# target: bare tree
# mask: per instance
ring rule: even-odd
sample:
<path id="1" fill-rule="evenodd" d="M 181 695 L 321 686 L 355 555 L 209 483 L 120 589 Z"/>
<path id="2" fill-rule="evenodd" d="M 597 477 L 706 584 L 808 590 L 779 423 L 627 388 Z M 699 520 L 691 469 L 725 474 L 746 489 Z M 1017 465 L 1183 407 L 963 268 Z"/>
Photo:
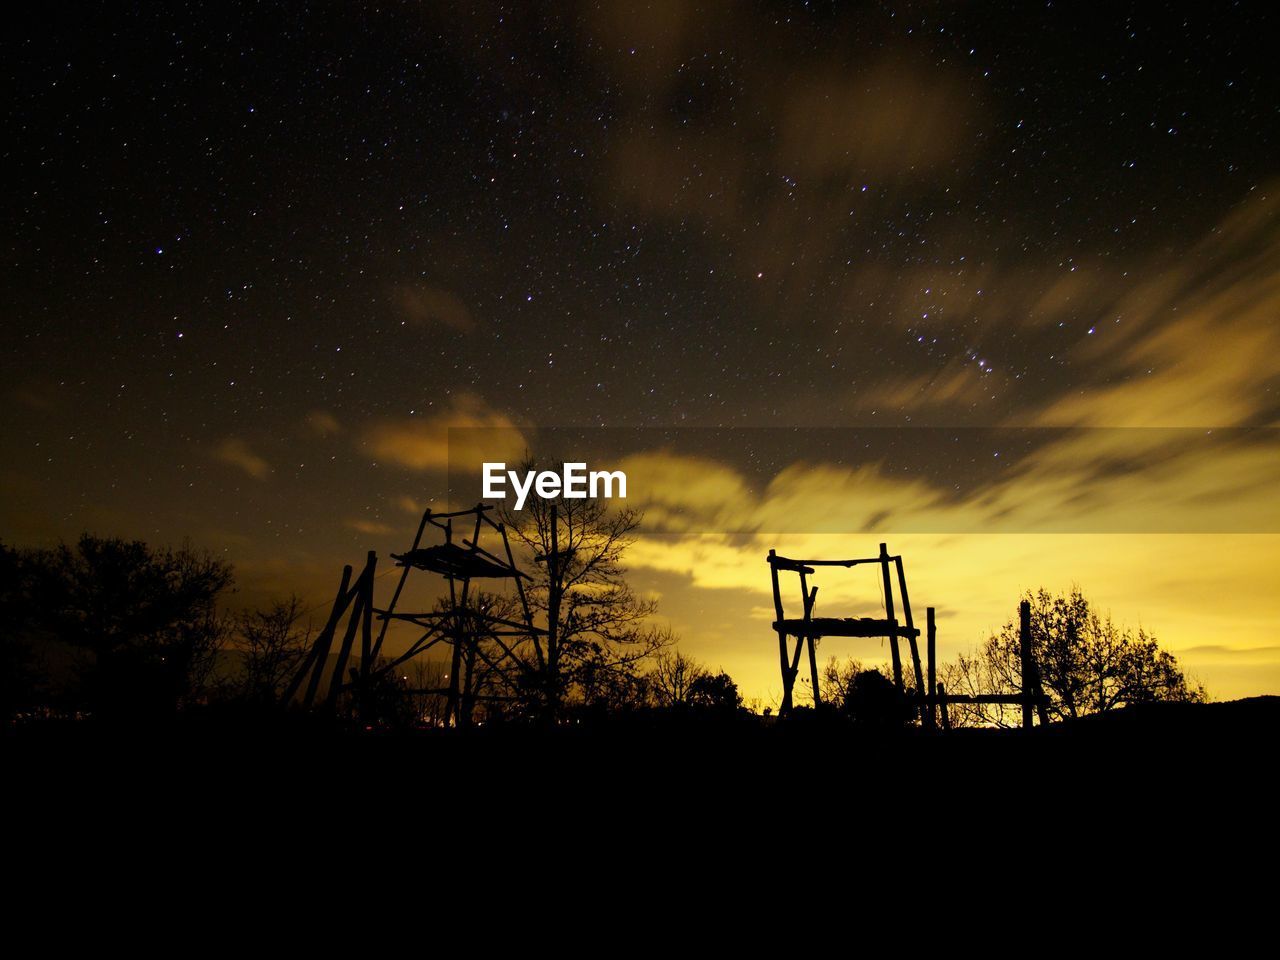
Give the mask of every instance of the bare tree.
<path id="1" fill-rule="evenodd" d="M 640 522 L 640 512 L 630 508 L 614 508 L 602 500 L 586 498 L 551 501 L 531 496 L 521 511 L 504 505 L 503 520 L 515 541 L 531 552 L 535 570 L 528 593 L 531 606 L 545 623 L 548 635 L 533 640 L 533 672 L 539 712 L 550 721 L 558 717 L 565 703 L 576 698 L 581 703 L 592 690 L 628 682 L 639 672 L 639 666 L 671 643 L 671 634 L 646 622 L 656 609 L 656 601 L 637 597 L 626 582 L 622 558 Z M 523 470 L 539 470 L 538 464 L 527 460 Z"/>
<path id="2" fill-rule="evenodd" d="M 432 727 L 444 727 L 447 707 L 448 665 L 441 661 L 419 657 L 409 662 L 407 673 L 402 675 L 402 679 L 408 686 L 410 700 L 417 724 Z"/>
<path id="3" fill-rule="evenodd" d="M 842 704 L 847 697 L 856 676 L 865 669 L 860 661 L 854 658 L 848 658 L 842 662 L 833 655 L 825 665 L 822 677 L 824 699 L 829 703 Z"/>
<path id="4" fill-rule="evenodd" d="M 707 670 L 700 664 L 677 650 L 670 653 L 663 653 L 655 658 L 653 669 L 648 674 L 651 695 L 655 705 L 661 707 L 689 706 L 698 681 L 707 675 Z"/>
<path id="5" fill-rule="evenodd" d="M 265 610 L 243 612 L 236 620 L 235 639 L 243 658 L 238 684 L 243 696 L 255 702 L 265 703 L 277 701 L 309 649 L 313 638 L 311 625 L 300 626 L 303 609 L 301 600 L 294 594 L 287 599 L 276 601 Z"/>

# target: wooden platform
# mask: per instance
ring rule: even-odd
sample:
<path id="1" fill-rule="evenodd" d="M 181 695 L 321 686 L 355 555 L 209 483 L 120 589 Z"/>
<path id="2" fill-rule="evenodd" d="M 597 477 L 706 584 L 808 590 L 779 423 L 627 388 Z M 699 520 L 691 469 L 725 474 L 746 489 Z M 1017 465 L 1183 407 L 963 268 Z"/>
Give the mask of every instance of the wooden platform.
<path id="1" fill-rule="evenodd" d="M 850 637 L 888 637 L 895 636 L 913 638 L 920 636 L 920 630 L 913 627 L 909 628 L 902 624 L 897 624 L 887 619 L 863 618 L 812 618 L 810 619 L 786 619 L 775 621 L 772 626 L 774 630 L 780 630 L 789 635 L 803 637 L 845 636 Z"/>
<path id="2" fill-rule="evenodd" d="M 461 579 L 488 578 L 508 578 L 516 576 L 516 571 L 509 567 L 490 561 L 477 552 L 461 548 L 450 542 L 425 548 L 414 549 L 407 553 L 391 555 L 399 566 L 411 567 Z"/>

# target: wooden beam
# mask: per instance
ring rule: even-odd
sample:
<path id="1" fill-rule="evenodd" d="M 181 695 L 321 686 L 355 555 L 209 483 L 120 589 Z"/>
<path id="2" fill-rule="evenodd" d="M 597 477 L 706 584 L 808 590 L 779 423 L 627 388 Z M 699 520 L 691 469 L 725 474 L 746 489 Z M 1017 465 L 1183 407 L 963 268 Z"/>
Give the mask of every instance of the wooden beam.
<path id="1" fill-rule="evenodd" d="M 894 625 L 894 629 L 890 636 L 892 664 L 894 676 L 894 683 L 900 692 L 904 690 L 900 652 L 896 627 L 895 609 L 889 570 L 889 563 L 890 559 L 886 543 L 881 543 L 879 560 L 882 570 L 882 575 L 886 617 Z"/>
<path id="2" fill-rule="evenodd" d="M 937 723 L 937 716 L 936 699 L 937 695 L 936 672 L 936 635 L 935 612 L 934 606 L 926 607 L 926 635 L 928 680 L 927 693 L 929 698 L 927 727 L 935 730 Z"/>
<path id="3" fill-rule="evenodd" d="M 905 578 L 904 565 L 900 555 L 894 559 L 905 621 L 908 641 L 912 658 L 916 690 L 920 693 L 924 693 L 924 682 L 917 640 L 918 633 L 914 627 L 908 591 Z M 928 725 L 922 707 L 921 720 L 922 724 Z"/>
<path id="4" fill-rule="evenodd" d="M 883 562 L 881 557 L 846 559 L 812 559 L 798 560 L 778 556 L 775 561 L 782 569 L 793 569 L 797 566 L 818 567 L 826 566 L 851 567 L 866 564 L 877 564 Z M 887 559 L 896 560 L 897 556 L 890 555 Z"/>
<path id="5" fill-rule="evenodd" d="M 371 650 L 371 656 L 375 658 L 379 655 L 389 626 L 390 614 L 395 608 L 404 587 L 410 568 L 406 565 L 403 569 L 387 610 L 388 615 L 382 618 L 383 622 L 377 638 Z M 411 553 L 419 548 L 426 527 L 432 511 L 428 509 L 424 512 L 409 552 Z"/>
<path id="6" fill-rule="evenodd" d="M 303 706 L 309 708 L 312 704 L 321 679 L 335 632 L 342 615 L 352 600 L 349 586 L 353 569 L 350 565 L 345 565 L 339 589 L 332 608 L 328 622 L 317 637 L 312 653 L 311 674 L 303 700 Z M 296 690 L 296 684 L 291 684 L 290 690 L 286 692 L 286 703 Z M 300 670 L 297 681 L 302 679 Z"/>
<path id="7" fill-rule="evenodd" d="M 780 664 L 780 673 L 783 684 L 783 698 L 779 710 L 780 716 L 789 711 L 791 706 L 790 691 L 787 681 L 788 664 L 787 660 L 786 631 L 780 625 L 784 619 L 778 572 L 780 566 L 776 561 L 784 559 L 777 556 L 772 548 L 768 554 L 771 576 L 771 582 L 775 611 L 775 628 L 778 640 Z"/>
<path id="8" fill-rule="evenodd" d="M 361 639 L 361 659 L 360 674 L 362 685 L 366 683 L 372 666 L 373 651 L 372 642 L 373 588 L 377 559 L 376 552 L 370 551 L 367 558 L 367 564 L 370 574 L 366 587 L 362 608 Z"/>
<path id="9" fill-rule="evenodd" d="M 365 618 L 365 604 L 372 591 L 372 577 L 376 562 L 376 554 L 371 550 L 367 557 L 366 567 L 358 579 L 354 592 L 355 599 L 350 612 L 347 626 L 330 681 L 325 703 L 327 709 L 335 705 L 338 694 L 344 684 L 344 674 L 354 642 L 356 633 Z"/>

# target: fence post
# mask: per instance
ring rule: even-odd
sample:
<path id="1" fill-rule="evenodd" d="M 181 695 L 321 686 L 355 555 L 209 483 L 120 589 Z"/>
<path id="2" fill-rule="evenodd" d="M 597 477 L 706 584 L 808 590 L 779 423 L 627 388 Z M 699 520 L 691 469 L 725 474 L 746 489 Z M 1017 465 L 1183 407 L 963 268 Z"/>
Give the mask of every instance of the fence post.
<path id="1" fill-rule="evenodd" d="M 927 722 L 929 730 L 935 729 L 937 725 L 936 644 L 935 608 L 931 606 L 926 608 L 927 620 L 927 684 L 928 706 Z"/>

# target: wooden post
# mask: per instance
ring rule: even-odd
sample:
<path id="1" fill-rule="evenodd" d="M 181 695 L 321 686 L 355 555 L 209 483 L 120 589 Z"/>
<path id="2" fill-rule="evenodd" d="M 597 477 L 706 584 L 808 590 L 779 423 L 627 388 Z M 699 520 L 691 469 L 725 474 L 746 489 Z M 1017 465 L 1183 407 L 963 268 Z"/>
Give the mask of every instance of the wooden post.
<path id="1" fill-rule="evenodd" d="M 311 674 L 303 700 L 303 706 L 309 708 L 313 703 L 327 660 L 337 625 L 350 602 L 349 588 L 353 567 L 345 564 L 339 589 L 328 622 L 317 637 L 310 659 Z M 285 695 L 285 703 L 291 698 L 301 681 L 302 673 L 301 669 Z"/>
<path id="2" fill-rule="evenodd" d="M 820 694 L 814 635 L 810 634 L 803 638 L 801 642 L 807 642 L 811 681 L 813 707 L 816 711 L 820 704 Z M 807 625 L 811 620 L 816 599 L 817 587 L 809 588 L 806 571 L 802 568 L 799 572 L 799 577 L 802 596 L 802 604 L 804 619 Z"/>
<path id="3" fill-rule="evenodd" d="M 782 704 L 779 709 L 779 716 L 789 712 L 791 705 L 791 695 L 790 686 L 787 681 L 788 673 L 788 658 L 785 632 L 781 624 L 784 614 L 780 591 L 780 586 L 778 572 L 775 564 L 776 550 L 770 549 L 768 557 L 770 567 L 775 613 L 775 627 L 778 637 L 780 664 L 780 673 L 784 688 Z"/>
<path id="4" fill-rule="evenodd" d="M 900 555 L 895 562 L 905 623 L 908 633 L 908 639 L 912 660 L 917 695 L 924 695 L 924 679 L 922 675 L 921 663 L 917 638 L 914 634 L 914 624 L 905 577 L 903 560 Z M 925 705 L 921 704 L 921 717 L 922 723 L 928 723 L 925 719 Z"/>
<path id="5" fill-rule="evenodd" d="M 947 696 L 944 684 L 938 684 L 938 701 L 941 715 L 942 729 L 945 731 L 950 731 L 951 727 L 947 703 Z"/>
<path id="6" fill-rule="evenodd" d="M 1028 666 L 1031 678 L 1031 689 L 1036 699 L 1036 709 L 1040 725 L 1045 726 L 1049 723 L 1046 698 L 1044 694 L 1042 676 L 1032 647 L 1028 656 Z M 1027 619 L 1029 637 L 1029 613 Z M 1071 626 L 1069 622 L 1068 627 L 1070 632 Z"/>
<path id="7" fill-rule="evenodd" d="M 372 635 L 373 593 L 374 574 L 376 569 L 377 557 L 375 551 L 369 551 L 367 558 L 367 565 L 369 577 L 365 586 L 362 624 L 361 629 L 361 656 L 360 675 L 362 683 L 366 681 L 372 666 L 373 650 Z"/>
<path id="8" fill-rule="evenodd" d="M 895 684 L 899 691 L 904 691 L 902 670 L 896 625 L 895 610 L 889 568 L 889 558 L 886 544 L 881 542 L 879 557 L 882 573 L 886 618 L 892 624 L 891 635 L 891 653 Z"/>
<path id="9" fill-rule="evenodd" d="M 816 711 L 821 705 L 821 700 L 819 684 L 819 675 L 816 657 L 815 640 L 813 636 L 808 636 L 808 650 L 813 698 L 813 705 Z"/>
<path id="10" fill-rule="evenodd" d="M 791 661 L 788 674 L 787 696 L 793 699 L 794 693 L 794 685 L 797 677 L 801 655 L 805 645 L 806 637 L 797 635 L 794 655 Z"/>
<path id="11" fill-rule="evenodd" d="M 1029 730 L 1033 725 L 1034 689 L 1034 667 L 1032 662 L 1030 616 L 1030 603 L 1025 600 L 1020 603 L 1020 662 L 1022 693 L 1022 727 Z"/>
<path id="12" fill-rule="evenodd" d="M 355 596 L 344 635 L 334 667 L 324 705 L 329 709 L 336 704 L 337 697 L 343 685 L 346 667 L 350 657 L 356 634 L 365 619 L 366 604 L 372 595 L 372 582 L 376 561 L 376 554 L 371 550 L 367 556 L 366 567 L 357 581 L 354 591 Z"/>
<path id="13" fill-rule="evenodd" d="M 394 610 L 405 585 L 410 566 L 406 563 L 391 599 L 388 610 Z M 411 548 L 409 552 L 412 553 L 417 550 L 420 545 L 427 524 L 432 512 L 429 508 L 424 512 Z M 372 647 L 371 656 L 375 659 L 380 652 L 390 623 L 390 617 L 384 618 L 377 638 Z"/>
<path id="14" fill-rule="evenodd" d="M 935 729 L 937 724 L 937 712 L 936 699 L 937 695 L 936 672 L 936 635 L 935 612 L 934 607 L 928 607 L 926 611 L 927 619 L 927 662 L 928 704 L 927 725 L 928 729 Z"/>
<path id="15" fill-rule="evenodd" d="M 361 657 L 359 691 L 360 708 L 362 720 L 370 711 L 370 678 L 373 667 L 372 620 L 374 609 L 374 583 L 377 558 L 375 552 L 370 551 L 368 559 L 369 577 L 366 587 L 362 611 L 361 626 Z"/>

